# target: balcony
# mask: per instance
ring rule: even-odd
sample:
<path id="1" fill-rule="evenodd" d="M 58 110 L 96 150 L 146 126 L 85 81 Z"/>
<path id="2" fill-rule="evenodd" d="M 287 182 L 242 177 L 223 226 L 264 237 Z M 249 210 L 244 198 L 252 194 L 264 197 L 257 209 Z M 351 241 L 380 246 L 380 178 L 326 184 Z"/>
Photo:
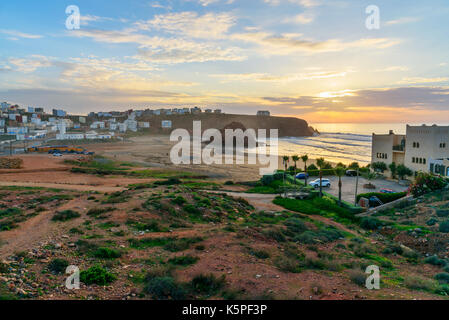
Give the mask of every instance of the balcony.
<path id="1" fill-rule="evenodd" d="M 393 148 L 392 148 L 394 152 L 405 152 L 405 146 L 403 145 L 395 145 L 397 146 L 393 146 Z"/>

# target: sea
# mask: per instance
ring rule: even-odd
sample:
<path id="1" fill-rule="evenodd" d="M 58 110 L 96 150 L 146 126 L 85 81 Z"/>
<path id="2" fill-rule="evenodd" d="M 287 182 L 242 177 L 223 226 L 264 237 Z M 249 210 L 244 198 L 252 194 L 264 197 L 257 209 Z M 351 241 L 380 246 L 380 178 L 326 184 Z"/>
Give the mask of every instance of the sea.
<path id="1" fill-rule="evenodd" d="M 406 130 L 406 123 L 317 123 L 310 125 L 321 133 L 319 135 L 311 137 L 284 137 L 279 139 L 279 155 L 288 155 L 290 156 L 295 154 L 300 156 L 306 154 L 312 159 L 323 157 L 328 161 L 336 163 L 340 162 L 347 164 L 355 161 L 361 164 L 367 164 L 371 162 L 371 156 L 372 134 L 387 134 L 391 130 L 398 134 L 405 134 Z M 423 124 L 410 123 L 410 125 L 421 125 Z M 442 123 L 435 123 L 439 125 L 449 125 Z M 426 125 L 431 125 L 434 123 L 426 123 Z"/>

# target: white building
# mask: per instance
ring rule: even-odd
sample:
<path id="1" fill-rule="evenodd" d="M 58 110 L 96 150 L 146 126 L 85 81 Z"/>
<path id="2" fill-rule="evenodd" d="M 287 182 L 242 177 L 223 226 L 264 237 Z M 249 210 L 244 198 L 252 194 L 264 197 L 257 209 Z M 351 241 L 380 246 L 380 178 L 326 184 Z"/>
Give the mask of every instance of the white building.
<path id="1" fill-rule="evenodd" d="M 257 116 L 270 116 L 270 112 L 268 111 L 257 111 Z"/>
<path id="2" fill-rule="evenodd" d="M 13 135 L 26 134 L 28 133 L 28 127 L 7 127 L 7 134 Z"/>
<path id="3" fill-rule="evenodd" d="M 127 132 L 127 127 L 126 123 L 118 123 L 118 127 L 119 131 L 123 133 Z"/>
<path id="4" fill-rule="evenodd" d="M 150 128 L 150 123 L 148 122 L 138 122 L 138 127 L 141 128 Z"/>
<path id="5" fill-rule="evenodd" d="M 59 133 L 60 134 L 56 134 L 56 139 L 59 140 L 81 140 L 85 138 L 84 134 L 80 133 L 67 133 L 63 134 Z"/>
<path id="6" fill-rule="evenodd" d="M 104 129 L 105 127 L 105 122 L 101 121 L 97 121 L 93 122 L 90 126 L 91 129 Z"/>
<path id="7" fill-rule="evenodd" d="M 430 172 L 449 176 L 449 126 L 436 126 L 438 125 L 428 126 L 424 125 L 420 126 L 411 126 L 407 125 L 405 135 L 398 135 L 393 133 L 393 131 L 386 135 L 381 135 L 373 134 L 372 139 L 372 162 L 383 162 L 389 165 L 393 162 L 397 164 L 402 164 L 416 172 Z"/>
<path id="8" fill-rule="evenodd" d="M 125 120 L 124 123 L 126 126 L 128 130 L 135 132 L 137 131 L 137 121 L 128 119 L 129 120 Z"/>
<path id="9" fill-rule="evenodd" d="M 161 122 L 161 124 L 162 128 L 172 128 L 172 121 L 169 120 L 165 120 Z"/>

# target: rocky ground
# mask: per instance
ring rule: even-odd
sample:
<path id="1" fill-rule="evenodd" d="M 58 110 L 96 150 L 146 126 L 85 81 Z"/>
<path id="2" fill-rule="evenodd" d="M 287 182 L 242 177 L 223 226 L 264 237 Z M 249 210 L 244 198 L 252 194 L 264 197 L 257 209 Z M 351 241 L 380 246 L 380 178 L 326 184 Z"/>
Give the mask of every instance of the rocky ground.
<path id="1" fill-rule="evenodd" d="M 0 299 L 296 299 L 445 299 L 448 292 L 449 272 L 448 266 L 449 195 L 443 192 L 423 197 L 403 208 L 378 213 L 373 217 L 358 218 L 328 198 L 313 200 L 273 203 L 275 195 L 248 194 L 249 186 L 178 172 L 157 170 L 151 176 L 133 177 L 128 185 L 121 184 L 118 191 L 93 190 L 20 186 L 0 186 Z M 378 265 L 381 273 L 381 290 L 367 290 L 365 268 L 370 265 Z M 80 290 L 66 289 L 66 271 L 68 265 L 76 266 L 81 272 Z M 91 173 L 71 173 L 79 180 L 92 178 L 109 185 L 111 179 L 131 179 L 127 176 L 101 175 Z"/>

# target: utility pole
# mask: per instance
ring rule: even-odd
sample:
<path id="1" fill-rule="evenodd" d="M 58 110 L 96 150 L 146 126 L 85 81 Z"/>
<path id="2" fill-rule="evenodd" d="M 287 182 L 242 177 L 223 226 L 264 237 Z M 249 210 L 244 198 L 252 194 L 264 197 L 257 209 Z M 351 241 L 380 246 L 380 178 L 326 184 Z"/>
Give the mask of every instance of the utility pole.
<path id="1" fill-rule="evenodd" d="M 358 204 L 357 201 L 358 189 L 359 173 L 359 169 L 357 167 L 356 174 L 356 179 L 355 194 L 355 206 L 359 205 Z"/>

